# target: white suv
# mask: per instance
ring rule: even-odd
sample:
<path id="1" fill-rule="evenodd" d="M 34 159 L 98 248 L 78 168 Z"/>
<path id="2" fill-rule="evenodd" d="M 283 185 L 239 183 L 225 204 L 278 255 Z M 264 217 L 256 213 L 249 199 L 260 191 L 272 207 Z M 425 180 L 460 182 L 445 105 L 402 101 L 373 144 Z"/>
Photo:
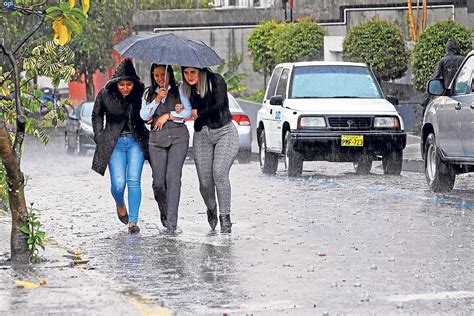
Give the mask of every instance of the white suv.
<path id="1" fill-rule="evenodd" d="M 283 155 L 288 176 L 298 176 L 302 174 L 303 161 L 316 160 L 324 160 L 334 162 L 353 162 L 357 174 L 369 174 L 373 160 L 382 160 L 384 174 L 399 175 L 401 171 L 403 150 L 407 144 L 402 119 L 393 105 L 398 103 L 397 97 L 384 97 L 378 82 L 366 64 L 342 62 L 299 62 L 276 65 L 268 85 L 262 107 L 257 114 L 257 134 L 261 168 L 264 173 L 271 174 L 276 173 L 279 157 Z"/>

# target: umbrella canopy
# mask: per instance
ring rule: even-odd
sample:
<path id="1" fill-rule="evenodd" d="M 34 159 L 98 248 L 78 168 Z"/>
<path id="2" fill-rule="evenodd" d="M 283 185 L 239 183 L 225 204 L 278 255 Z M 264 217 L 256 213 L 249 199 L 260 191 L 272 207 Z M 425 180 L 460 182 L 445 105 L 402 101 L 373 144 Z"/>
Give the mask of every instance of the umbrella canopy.
<path id="1" fill-rule="evenodd" d="M 160 64 L 187 66 L 202 68 L 222 64 L 223 60 L 219 57 L 215 51 L 204 43 L 171 33 L 160 33 L 156 34 L 134 35 L 127 38 L 113 47 L 121 55 L 150 62 Z"/>

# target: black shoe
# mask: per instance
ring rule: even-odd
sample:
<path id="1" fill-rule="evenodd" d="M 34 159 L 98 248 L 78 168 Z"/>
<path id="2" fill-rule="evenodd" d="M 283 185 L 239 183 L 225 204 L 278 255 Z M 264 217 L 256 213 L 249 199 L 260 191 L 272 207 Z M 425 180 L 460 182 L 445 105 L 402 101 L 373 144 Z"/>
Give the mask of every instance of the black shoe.
<path id="1" fill-rule="evenodd" d="M 117 214 L 118 217 L 120 221 L 124 224 L 128 224 L 128 214 L 126 210 L 126 208 L 124 205 L 123 208 L 125 208 L 126 215 L 120 215 L 119 210 L 119 206 L 116 206 Z"/>
<path id="2" fill-rule="evenodd" d="M 140 232 L 140 228 L 136 225 L 132 225 L 134 226 L 129 226 L 128 229 L 129 233 L 132 234 L 138 234 Z"/>
<path id="3" fill-rule="evenodd" d="M 165 235 L 175 235 L 176 233 L 176 228 L 168 227 L 167 227 L 164 232 Z"/>
<path id="4" fill-rule="evenodd" d="M 212 230 L 214 230 L 217 225 L 218 222 L 217 209 L 211 210 L 212 209 L 207 209 L 207 216 L 208 222 Z"/>
<path id="5" fill-rule="evenodd" d="M 230 217 L 230 215 L 221 215 L 220 217 L 219 215 L 221 229 L 221 233 L 231 233 L 231 229 L 232 225 Z"/>
<path id="6" fill-rule="evenodd" d="M 160 219 L 163 226 L 164 227 L 166 228 L 167 226 L 167 215 L 162 213 L 160 213 Z"/>

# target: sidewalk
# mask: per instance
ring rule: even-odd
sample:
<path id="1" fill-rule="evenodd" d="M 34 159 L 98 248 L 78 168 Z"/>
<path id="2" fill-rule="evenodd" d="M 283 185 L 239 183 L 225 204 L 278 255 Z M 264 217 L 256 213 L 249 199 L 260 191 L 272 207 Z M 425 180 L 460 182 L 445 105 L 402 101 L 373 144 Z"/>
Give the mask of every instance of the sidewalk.
<path id="1" fill-rule="evenodd" d="M 420 137 L 410 134 L 408 134 L 406 147 L 403 152 L 403 161 L 402 170 L 405 171 L 424 173 L 424 162 L 421 156 L 420 141 Z"/>

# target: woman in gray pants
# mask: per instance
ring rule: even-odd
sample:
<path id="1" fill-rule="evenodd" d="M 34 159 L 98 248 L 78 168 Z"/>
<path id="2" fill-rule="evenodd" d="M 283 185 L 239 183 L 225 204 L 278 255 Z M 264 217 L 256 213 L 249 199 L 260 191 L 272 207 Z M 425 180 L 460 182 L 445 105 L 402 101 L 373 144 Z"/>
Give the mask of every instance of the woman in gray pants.
<path id="1" fill-rule="evenodd" d="M 182 119 L 191 117 L 191 107 L 186 97 L 181 102 L 182 86 L 176 85 L 172 68 L 168 66 L 152 64 L 150 74 L 152 83 L 145 95 L 147 103 L 140 111 L 141 118 L 151 124 L 151 130 L 148 144 L 152 171 L 154 196 L 159 208 L 161 221 L 167 233 L 173 234 L 177 227 L 179 198 L 180 198 L 182 169 L 187 154 L 189 143 L 189 133 Z"/>
<path id="2" fill-rule="evenodd" d="M 237 131 L 232 121 L 227 94 L 227 86 L 224 79 L 220 74 L 214 73 L 206 68 L 182 67 L 183 83 L 183 91 L 190 101 L 192 106 L 192 116 L 195 121 L 194 125 L 193 150 L 200 186 L 200 192 L 207 207 L 207 215 L 209 224 L 213 230 L 217 224 L 217 214 L 216 191 L 219 208 L 219 216 L 221 233 L 231 233 L 232 224 L 230 219 L 231 197 L 231 189 L 229 177 L 229 171 L 239 151 L 239 140 Z"/>

